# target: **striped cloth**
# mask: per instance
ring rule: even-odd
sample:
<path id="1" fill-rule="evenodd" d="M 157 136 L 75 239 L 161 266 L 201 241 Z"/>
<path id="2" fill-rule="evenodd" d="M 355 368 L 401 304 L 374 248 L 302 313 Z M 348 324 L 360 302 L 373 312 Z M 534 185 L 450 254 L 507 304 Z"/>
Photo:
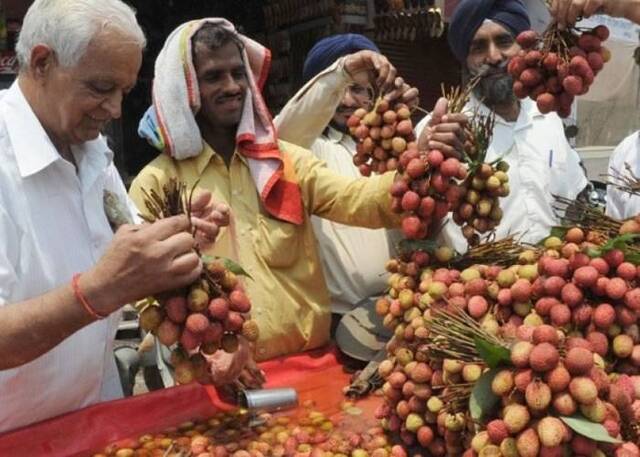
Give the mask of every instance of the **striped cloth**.
<path id="1" fill-rule="evenodd" d="M 170 34 L 156 60 L 152 95 L 153 103 L 140 122 L 138 133 L 156 147 L 179 161 L 199 155 L 203 148 L 203 141 L 195 117 L 200 108 L 200 96 L 197 77 L 192 57 L 192 36 L 206 23 L 213 23 L 237 33 L 232 23 L 220 18 L 210 18 L 187 22 L 181 25 Z M 244 103 L 242 117 L 236 133 L 237 151 L 246 158 L 256 187 L 265 208 L 271 216 L 300 226 L 304 220 L 301 192 L 292 162 L 279 149 L 271 115 L 261 95 L 261 91 L 268 75 L 271 59 L 270 51 L 258 43 L 242 35 L 238 35 L 244 45 L 243 55 L 249 83 Z"/>

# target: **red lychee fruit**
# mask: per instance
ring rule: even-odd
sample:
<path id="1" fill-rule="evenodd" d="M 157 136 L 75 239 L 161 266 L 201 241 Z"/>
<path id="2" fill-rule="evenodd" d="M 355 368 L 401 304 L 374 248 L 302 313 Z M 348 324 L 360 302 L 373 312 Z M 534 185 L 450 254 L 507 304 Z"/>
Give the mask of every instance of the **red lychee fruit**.
<path id="1" fill-rule="evenodd" d="M 596 282 L 599 275 L 597 269 L 591 265 L 578 268 L 574 273 L 573 278 L 575 284 L 579 287 L 589 287 L 594 286 Z"/>
<path id="2" fill-rule="evenodd" d="M 425 228 L 419 218 L 415 216 L 407 216 L 402 221 L 402 230 L 405 235 L 408 239 L 420 239 L 425 233 Z"/>
<path id="3" fill-rule="evenodd" d="M 640 311 L 640 288 L 633 288 L 626 293 L 624 299 L 625 304 L 630 308 L 635 311 Z"/>
<path id="4" fill-rule="evenodd" d="M 624 280 L 629 281 L 635 279 L 637 270 L 635 265 L 629 262 L 623 262 L 616 268 L 616 274 Z"/>
<path id="5" fill-rule="evenodd" d="M 576 347 L 569 350 L 566 355 L 564 363 L 569 372 L 574 376 L 587 374 L 593 366 L 593 353 L 585 348 Z"/>
<path id="6" fill-rule="evenodd" d="M 181 296 L 174 296 L 169 298 L 165 304 L 165 310 L 168 317 L 175 323 L 179 324 L 185 322 L 187 314 L 187 301 L 185 297 Z"/>
<path id="7" fill-rule="evenodd" d="M 600 257 L 597 257 L 590 260 L 589 265 L 593 266 L 597 270 L 600 275 L 607 275 L 609 271 L 610 267 L 606 260 L 605 259 Z"/>
<path id="8" fill-rule="evenodd" d="M 628 291 L 628 287 L 625 280 L 618 277 L 614 277 L 609 280 L 607 284 L 606 289 L 607 296 L 613 300 L 617 300 L 623 298 L 627 291 Z"/>
<path id="9" fill-rule="evenodd" d="M 561 298 L 564 303 L 570 307 L 574 307 L 582 303 L 584 296 L 583 292 L 579 287 L 572 283 L 567 283 L 562 289 L 561 294 Z"/>
<path id="10" fill-rule="evenodd" d="M 230 311 L 226 321 L 223 323 L 225 331 L 230 332 L 241 332 L 242 326 L 245 320 L 241 313 Z"/>
<path id="11" fill-rule="evenodd" d="M 559 354 L 556 347 L 549 343 L 540 343 L 533 348 L 530 354 L 529 360 L 529 364 L 534 371 L 543 372 L 549 371 L 557 366 L 559 359 Z"/>
<path id="12" fill-rule="evenodd" d="M 593 313 L 593 323 L 598 327 L 602 329 L 606 329 L 614 323 L 615 319 L 615 310 L 610 304 L 604 303 L 596 307 Z"/>
<path id="13" fill-rule="evenodd" d="M 544 317 L 549 316 L 551 309 L 555 306 L 560 304 L 557 298 L 549 297 L 542 297 L 536 301 L 535 306 L 535 310 L 537 314 Z"/>
<path id="14" fill-rule="evenodd" d="M 494 444 L 499 445 L 503 440 L 509 436 L 509 432 L 504 421 L 499 419 L 495 419 L 487 424 L 487 432 L 489 436 L 490 441 Z"/>
<path id="15" fill-rule="evenodd" d="M 545 293 L 550 296 L 555 297 L 560 297 L 563 288 L 566 284 L 566 281 L 562 277 L 558 276 L 552 276 L 544 279 L 544 285 Z"/>
<path id="16" fill-rule="evenodd" d="M 226 299 L 219 297 L 211 300 L 208 307 L 208 311 L 211 317 L 218 320 L 223 321 L 227 319 L 229 311 L 229 303 Z"/>
<path id="17" fill-rule="evenodd" d="M 534 328 L 532 336 L 532 340 L 534 344 L 549 343 L 555 346 L 557 345 L 559 340 L 557 330 L 553 326 L 549 325 L 541 325 Z"/>
<path id="18" fill-rule="evenodd" d="M 585 303 L 574 308 L 572 314 L 572 319 L 574 324 L 579 327 L 583 327 L 591 323 L 593 313 L 593 309 L 590 305 Z"/>
<path id="19" fill-rule="evenodd" d="M 407 174 L 413 179 L 417 179 L 421 177 L 425 174 L 426 170 L 426 165 L 424 161 L 420 158 L 415 158 L 410 161 L 407 166 L 406 169 Z"/>
<path id="20" fill-rule="evenodd" d="M 192 332 L 185 328 L 182 333 L 180 337 L 180 343 L 185 350 L 190 351 L 194 350 L 201 344 L 202 340 L 201 335 Z"/>
<path id="21" fill-rule="evenodd" d="M 488 309 L 488 302 L 484 297 L 480 296 L 474 296 L 469 299 L 468 304 L 468 308 L 469 314 L 473 317 L 477 319 L 483 316 L 487 313 Z"/>
<path id="22" fill-rule="evenodd" d="M 598 354 L 603 357 L 607 355 L 608 349 L 608 337 L 603 333 L 595 331 L 588 333 L 586 337 L 589 342 L 594 352 Z"/>
<path id="23" fill-rule="evenodd" d="M 436 149 L 431 149 L 427 154 L 427 160 L 429 164 L 430 165 L 435 168 L 438 168 L 442 164 L 444 160 L 444 156 L 442 152 L 441 151 Z"/>
<path id="24" fill-rule="evenodd" d="M 244 292 L 240 290 L 234 290 L 229 294 L 230 309 L 244 314 L 249 312 L 251 308 L 250 302 L 248 298 Z"/>
<path id="25" fill-rule="evenodd" d="M 539 85 L 542 80 L 542 76 L 539 70 L 532 68 L 526 68 L 520 75 L 520 81 L 527 87 L 535 87 Z"/>
<path id="26" fill-rule="evenodd" d="M 533 378 L 533 371 L 530 369 L 519 369 L 514 376 L 514 384 L 516 389 L 523 393 L 525 392 L 528 385 L 532 382 Z"/>
<path id="27" fill-rule="evenodd" d="M 548 384 L 552 392 L 556 393 L 564 391 L 567 387 L 571 379 L 571 376 L 568 370 L 563 365 L 560 365 L 546 373 L 545 378 L 546 383 Z"/>
<path id="28" fill-rule="evenodd" d="M 583 89 L 583 80 L 578 76 L 574 75 L 570 75 L 565 78 L 562 83 L 563 87 L 568 94 L 575 95 L 580 95 Z"/>
<path id="29" fill-rule="evenodd" d="M 594 28 L 593 32 L 601 41 L 605 41 L 609 38 L 610 32 L 607 26 L 603 25 L 599 25 Z"/>
<path id="30" fill-rule="evenodd" d="M 529 301 L 531 294 L 531 284 L 528 280 L 524 279 L 518 279 L 511 287 L 511 294 L 514 301 L 523 303 Z"/>
<path id="31" fill-rule="evenodd" d="M 180 335 L 180 328 L 172 321 L 166 318 L 158 327 L 156 331 L 156 335 L 161 344 L 169 347 L 178 342 Z"/>
<path id="32" fill-rule="evenodd" d="M 417 210 L 421 203 L 421 199 L 418 193 L 412 191 L 408 191 L 401 197 L 401 205 L 403 210 L 407 212 Z"/>
<path id="33" fill-rule="evenodd" d="M 535 31 L 531 30 L 526 30 L 518 34 L 516 38 L 517 43 L 524 49 L 528 49 L 533 47 L 537 43 L 539 39 L 539 35 Z"/>
<path id="34" fill-rule="evenodd" d="M 583 33 L 578 39 L 578 46 L 584 50 L 588 52 L 597 51 L 601 48 L 601 40 L 597 36 L 587 33 Z"/>
<path id="35" fill-rule="evenodd" d="M 204 332 L 208 328 L 210 324 L 209 319 L 204 314 L 200 313 L 192 313 L 187 317 L 185 325 L 186 329 L 195 334 L 199 334 Z"/>
<path id="36" fill-rule="evenodd" d="M 546 92 L 537 96 L 536 100 L 536 104 L 538 109 L 542 114 L 546 114 L 551 112 L 555 110 L 557 104 L 556 97 L 550 93 Z"/>
<path id="37" fill-rule="evenodd" d="M 515 56 L 509 61 L 507 69 L 510 75 L 516 80 L 527 67 L 527 65 L 523 58 L 519 56 Z"/>
<path id="38" fill-rule="evenodd" d="M 571 321 L 571 312 L 570 308 L 566 305 L 562 304 L 557 304 L 552 307 L 549 314 L 552 324 L 557 327 L 562 327 L 569 324 Z"/>

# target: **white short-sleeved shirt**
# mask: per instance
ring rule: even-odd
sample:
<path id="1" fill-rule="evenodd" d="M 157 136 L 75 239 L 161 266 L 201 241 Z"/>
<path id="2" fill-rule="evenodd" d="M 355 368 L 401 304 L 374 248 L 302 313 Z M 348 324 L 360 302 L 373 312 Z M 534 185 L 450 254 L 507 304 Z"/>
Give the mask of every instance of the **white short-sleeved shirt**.
<path id="1" fill-rule="evenodd" d="M 103 192 L 108 189 L 129 205 L 123 184 L 112 162 L 112 154 L 102 137 L 71 149 L 79 168 L 77 174 L 75 167 L 60 156 L 33 112 L 16 82 L 0 99 L 0 241 L 0 306 L 35 297 L 70 282 L 73 274 L 85 271 L 94 265 L 103 254 L 113 235 L 103 207 Z M 17 368 L 0 371 L 0 432 L 10 430 L 98 402 L 123 396 L 113 355 L 113 343 L 120 315 L 119 311 L 106 319 L 90 324 L 69 337 L 56 347 L 34 360 Z"/>
<path id="2" fill-rule="evenodd" d="M 636 132 L 626 138 L 619 144 L 611 155 L 608 168 L 610 174 L 615 172 L 627 174 L 626 165 L 628 164 L 631 170 L 636 177 L 640 177 L 640 134 Z M 640 214 L 640 197 L 624 192 L 610 186 L 608 186 L 607 193 L 606 214 L 619 220 L 630 218 Z"/>
<path id="3" fill-rule="evenodd" d="M 386 287 L 385 263 L 391 257 L 392 247 L 387 229 L 371 229 L 349 226 L 313 216 L 312 221 L 322 260 L 323 269 L 332 300 L 332 311 L 342 314 L 351 310 L 361 300 L 382 293 Z M 328 126 L 327 131 L 312 144 L 311 151 L 320 159 L 326 162 L 328 168 L 340 175 L 356 178 L 362 177 L 353 163 L 356 145 L 352 138 Z"/>
<path id="4" fill-rule="evenodd" d="M 502 157 L 509 165 L 510 195 L 499 200 L 505 216 L 496 230 L 496 238 L 500 239 L 512 234 L 520 235 L 522 241 L 536 243 L 548 235 L 551 227 L 559 222 L 553 211 L 553 194 L 573 199 L 584 189 L 588 182 L 581 167 L 578 154 L 567 142 L 561 120 L 555 113 L 541 114 L 533 101 L 526 99 L 521 101 L 521 107 L 518 119 L 510 123 L 497 115 L 491 144 L 486 159 L 488 163 Z M 456 226 L 450 217 L 441 234 L 442 241 L 460 252 L 467 251 L 467 243 L 462 235 L 460 227 Z M 473 97 L 465 108 L 465 112 L 487 114 L 490 110 Z M 429 121 L 425 117 L 416 128 L 418 135 Z"/>

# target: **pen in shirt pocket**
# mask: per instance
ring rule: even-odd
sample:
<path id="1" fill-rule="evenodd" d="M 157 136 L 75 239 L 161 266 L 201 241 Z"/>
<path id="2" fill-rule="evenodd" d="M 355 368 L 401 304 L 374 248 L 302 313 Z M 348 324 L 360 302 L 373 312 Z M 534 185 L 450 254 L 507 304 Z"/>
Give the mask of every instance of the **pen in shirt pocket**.
<path id="1" fill-rule="evenodd" d="M 552 167 L 553 163 L 553 152 L 552 148 L 549 152 L 549 156 L 548 163 L 550 168 Z"/>

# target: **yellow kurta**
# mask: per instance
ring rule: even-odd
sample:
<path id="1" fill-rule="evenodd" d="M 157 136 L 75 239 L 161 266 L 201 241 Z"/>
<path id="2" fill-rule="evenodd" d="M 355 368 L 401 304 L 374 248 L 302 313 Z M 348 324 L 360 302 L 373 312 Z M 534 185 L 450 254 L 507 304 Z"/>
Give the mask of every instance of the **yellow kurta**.
<path id="1" fill-rule="evenodd" d="M 163 154 L 146 166 L 132 183 L 130 195 L 139 208 L 145 211 L 141 189 L 161 191 L 163 185 L 173 176 L 185 182 L 190 189 L 199 178 L 199 187 L 211 191 L 216 202 L 226 202 L 232 209 L 231 226 L 222 230 L 214 245 L 207 254 L 229 257 L 241 264 L 254 279 L 244 279 L 244 285 L 253 305 L 252 314 L 260 327 L 260 338 L 257 344 L 256 359 L 261 360 L 318 347 L 328 342 L 330 322 L 330 300 L 317 251 L 310 215 L 316 215 L 341 223 L 372 228 L 397 227 L 400 222 L 399 216 L 391 213 L 389 190 L 395 173 L 369 178 L 354 179 L 336 175 L 308 151 L 281 140 L 279 144 L 282 152 L 289 155 L 295 168 L 301 189 L 305 212 L 303 225 L 298 226 L 272 218 L 264 211 L 245 159 L 238 154 L 234 155 L 228 168 L 221 157 L 208 146 L 195 158 L 177 161 Z M 387 248 L 382 246 L 370 246 L 370 249 Z"/>

